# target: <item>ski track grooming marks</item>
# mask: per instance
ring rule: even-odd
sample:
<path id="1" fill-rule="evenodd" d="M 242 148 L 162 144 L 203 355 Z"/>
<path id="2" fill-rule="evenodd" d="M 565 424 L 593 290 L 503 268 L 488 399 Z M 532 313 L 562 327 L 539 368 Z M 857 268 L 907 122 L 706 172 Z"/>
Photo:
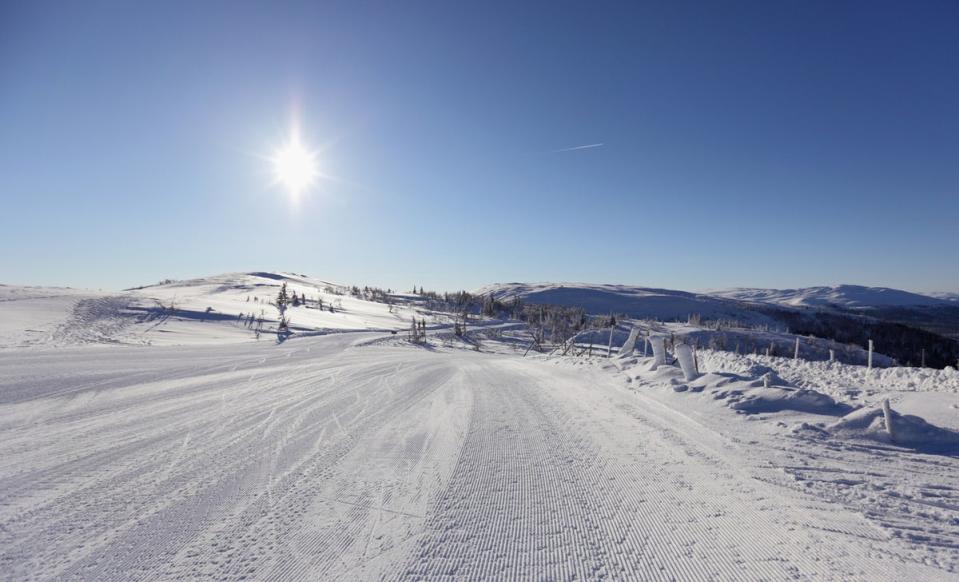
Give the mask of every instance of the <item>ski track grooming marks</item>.
<path id="1" fill-rule="evenodd" d="M 785 462 L 786 451 L 753 459 L 752 449 L 649 396 L 625 390 L 612 372 L 464 351 L 438 352 L 327 335 L 283 344 L 193 348 L 97 348 L 0 355 L 0 580 L 283 580 L 352 579 L 521 580 L 533 579 L 750 580 L 949 579 L 950 571 L 926 565 L 883 527 L 844 506 L 798 490 L 789 475 L 810 473 Z"/>
<path id="2" fill-rule="evenodd" d="M 560 383 L 554 372 L 540 381 L 523 373 L 503 375 L 497 369 L 481 386 L 467 438 L 449 489 L 437 503 L 427 534 L 409 563 L 405 576 L 412 578 L 465 579 L 593 578 L 668 579 L 778 579 L 809 576 L 821 579 L 845 579 L 888 573 L 891 566 L 878 561 L 866 543 L 858 557 L 829 549 L 832 535 L 826 528 L 815 533 L 801 532 L 797 510 L 780 511 L 779 503 L 796 499 L 778 499 L 763 483 L 734 480 L 723 462 L 698 452 L 666 426 L 639 439 L 616 429 L 622 419 L 611 416 L 608 423 L 584 410 L 564 410 L 556 403 L 577 408 L 598 398 L 580 375 Z M 602 450 L 593 442 L 596 435 L 620 433 L 626 438 L 617 441 L 619 451 Z M 645 421 L 652 419 L 629 401 L 621 405 Z M 576 398 L 561 398 L 556 393 L 564 383 Z M 677 441 L 694 453 L 677 459 Z M 814 511 L 812 502 L 796 508 L 802 514 Z M 869 524 L 860 523 L 862 529 L 878 534 Z M 592 426 L 598 418 L 607 430 Z M 824 510 L 816 518 L 828 519 Z"/>

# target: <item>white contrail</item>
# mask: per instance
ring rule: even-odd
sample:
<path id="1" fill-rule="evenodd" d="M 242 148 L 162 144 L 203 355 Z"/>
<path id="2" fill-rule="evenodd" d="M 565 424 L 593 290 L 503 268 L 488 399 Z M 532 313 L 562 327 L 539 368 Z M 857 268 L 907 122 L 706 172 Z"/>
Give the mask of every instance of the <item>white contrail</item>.
<path id="1" fill-rule="evenodd" d="M 582 145 L 566 148 L 555 150 L 551 153 L 556 153 L 579 150 L 595 148 L 604 146 L 604 143 L 595 143 L 591 144 Z"/>

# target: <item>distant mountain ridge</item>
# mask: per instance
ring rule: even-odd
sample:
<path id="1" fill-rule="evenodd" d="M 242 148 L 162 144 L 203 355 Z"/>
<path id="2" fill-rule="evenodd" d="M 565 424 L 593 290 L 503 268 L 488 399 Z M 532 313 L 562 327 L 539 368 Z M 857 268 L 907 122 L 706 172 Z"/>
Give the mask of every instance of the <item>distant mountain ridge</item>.
<path id="1" fill-rule="evenodd" d="M 959 293 L 951 292 L 933 292 L 926 295 L 933 297 L 954 303 L 959 303 Z"/>
<path id="2" fill-rule="evenodd" d="M 683 291 L 622 285 L 574 283 L 504 283 L 484 286 L 474 292 L 480 295 L 492 295 L 503 302 L 519 297 L 523 302 L 581 307 L 588 313 L 595 315 L 611 313 L 625 314 L 631 317 L 665 320 L 684 319 L 695 313 L 710 319 L 732 319 L 750 323 L 768 323 L 770 319 L 754 310 L 747 309 L 745 303 L 738 300 Z"/>
<path id="3" fill-rule="evenodd" d="M 953 305 L 944 293 L 942 297 L 920 294 L 902 290 L 884 287 L 871 287 L 856 285 L 843 284 L 834 286 L 825 286 L 791 289 L 737 288 L 707 291 L 710 295 L 739 300 L 797 307 L 837 307 L 845 309 L 864 309 L 902 307 L 938 307 Z"/>
<path id="4" fill-rule="evenodd" d="M 676 321 L 695 316 L 713 320 L 722 319 L 733 320 L 749 324 L 769 324 L 807 330 L 811 333 L 826 333 L 840 324 L 840 319 L 863 318 L 920 329 L 955 340 L 959 338 L 959 294 L 943 293 L 931 296 L 891 288 L 850 285 L 825 286 L 783 290 L 748 288 L 709 290 L 700 293 L 625 285 L 570 283 L 505 283 L 484 286 L 475 292 L 507 301 L 515 296 L 528 303 L 552 304 L 581 307 L 591 315 L 603 315 L 611 312 L 641 319 L 656 319 L 664 321 Z"/>
<path id="5" fill-rule="evenodd" d="M 704 316 L 713 311 L 736 309 L 736 303 L 760 303 L 792 308 L 834 308 L 844 310 L 955 307 L 959 301 L 959 293 L 922 294 L 885 287 L 871 287 L 847 284 L 790 289 L 741 288 L 710 290 L 699 293 L 677 290 L 625 285 L 577 283 L 514 283 L 488 284 L 475 292 L 484 295 L 492 294 L 498 299 L 504 300 L 516 297 L 532 302 L 577 305 L 592 313 L 601 313 L 609 311 L 681 312 L 685 309 L 704 309 Z"/>

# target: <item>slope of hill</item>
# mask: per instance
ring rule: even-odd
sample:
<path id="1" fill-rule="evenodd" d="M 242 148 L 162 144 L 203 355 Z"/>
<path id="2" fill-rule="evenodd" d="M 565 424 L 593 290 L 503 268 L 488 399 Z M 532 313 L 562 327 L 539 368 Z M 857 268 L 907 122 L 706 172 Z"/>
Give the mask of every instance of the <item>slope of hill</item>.
<path id="1" fill-rule="evenodd" d="M 946 301 L 959 304 L 959 293 L 949 292 L 933 292 L 928 294 L 929 296 Z"/>
<path id="2" fill-rule="evenodd" d="M 528 303 L 546 304 L 581 307 L 589 314 L 598 315 L 611 313 L 624 314 L 637 319 L 684 320 L 693 314 L 712 319 L 726 319 L 758 324 L 772 322 L 770 318 L 749 309 L 741 301 L 681 291 L 620 285 L 569 283 L 506 283 L 485 286 L 475 292 L 480 295 L 493 295 L 497 300 L 506 301 L 516 298 Z"/>
<path id="3" fill-rule="evenodd" d="M 879 320 L 897 323 L 921 329 L 955 339 L 959 338 L 959 295 L 946 293 L 925 295 L 889 288 L 848 285 L 779 290 L 773 289 L 748 289 L 744 288 L 712 291 L 708 292 L 715 296 L 773 306 L 802 307 L 840 312 L 864 314 Z"/>
<path id="4" fill-rule="evenodd" d="M 394 295 L 391 303 L 372 301 L 369 293 L 352 294 L 350 287 L 327 281 L 290 273 L 254 272 L 227 274 L 181 281 L 169 281 L 112 293 L 51 288 L 0 286 L 0 347 L 49 346 L 114 343 L 135 344 L 191 344 L 255 341 L 258 332 L 274 332 L 280 315 L 274 303 L 281 285 L 286 283 L 289 292 L 303 299 L 287 310 L 292 331 L 302 333 L 369 330 L 399 330 L 408 328 L 412 317 L 433 322 L 437 317 L 421 305 L 417 298 Z"/>
<path id="5" fill-rule="evenodd" d="M 72 313 L 79 302 L 102 296 L 99 292 L 78 290 L 70 288 L 0 285 L 0 347 L 24 347 L 43 343 Z"/>
<path id="6" fill-rule="evenodd" d="M 884 287 L 870 287 L 855 285 L 837 285 L 791 289 L 738 288 L 707 291 L 713 296 L 744 301 L 767 303 L 797 307 L 828 307 L 844 309 L 861 309 L 903 307 L 940 307 L 950 305 L 945 299 Z"/>

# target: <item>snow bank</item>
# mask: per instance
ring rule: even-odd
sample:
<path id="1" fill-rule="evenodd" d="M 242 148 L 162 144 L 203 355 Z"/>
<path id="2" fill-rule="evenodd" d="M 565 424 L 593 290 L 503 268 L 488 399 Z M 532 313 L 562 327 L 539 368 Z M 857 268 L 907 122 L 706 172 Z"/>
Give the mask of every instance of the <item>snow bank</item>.
<path id="1" fill-rule="evenodd" d="M 850 410 L 850 406 L 838 403 L 827 395 L 812 390 L 783 387 L 759 387 L 750 389 L 740 395 L 730 399 L 728 404 L 730 408 L 747 413 L 770 413 L 788 410 L 824 415 L 838 415 L 846 413 Z"/>
<path id="2" fill-rule="evenodd" d="M 846 394 L 851 390 L 878 392 L 885 391 L 919 391 L 959 393 L 959 372 L 950 367 L 942 370 L 927 368 L 905 367 L 872 368 L 835 362 L 810 361 L 752 355 L 744 356 L 714 350 L 702 350 L 698 352 L 700 369 L 704 371 L 729 371 L 747 375 L 759 367 L 774 371 L 788 382 L 800 387 L 816 389 L 836 397 Z"/>
<path id="3" fill-rule="evenodd" d="M 887 426 L 882 406 L 873 406 L 859 409 L 845 416 L 840 420 L 826 427 L 826 430 L 832 434 L 848 437 L 874 440 L 927 451 L 942 452 L 959 452 L 959 432 L 935 426 L 919 416 L 901 414 L 892 409 L 892 431 Z"/>
<path id="4" fill-rule="evenodd" d="M 888 431 L 880 402 L 890 399 L 897 403 L 900 396 L 895 392 L 871 390 L 874 403 L 863 402 L 862 395 L 869 388 L 849 382 L 864 372 L 866 379 L 884 378 L 889 384 L 902 388 L 915 389 L 917 379 L 933 377 L 940 381 L 929 388 L 955 390 L 951 383 L 959 381 L 955 370 L 932 370 L 911 368 L 869 369 L 835 363 L 806 362 L 764 357 L 737 356 L 723 352 L 706 351 L 698 353 L 701 366 L 708 372 L 696 378 L 674 366 L 658 364 L 653 358 L 635 358 L 623 360 L 620 365 L 634 387 L 661 387 L 680 393 L 701 393 L 737 412 L 751 415 L 790 412 L 842 418 L 827 425 L 811 419 L 800 424 L 798 430 L 837 437 L 875 440 L 924 451 L 950 454 L 959 452 L 959 431 L 934 424 L 922 416 L 891 411 L 893 431 Z M 959 409 L 959 396 L 941 392 L 933 394 L 917 394 L 907 400 L 909 409 L 929 410 L 929 399 L 939 407 L 952 407 L 944 415 L 954 417 Z M 836 387 L 841 381 L 843 387 L 832 395 L 812 387 L 820 385 Z M 692 359 L 680 342 L 677 346 L 677 360 Z"/>

